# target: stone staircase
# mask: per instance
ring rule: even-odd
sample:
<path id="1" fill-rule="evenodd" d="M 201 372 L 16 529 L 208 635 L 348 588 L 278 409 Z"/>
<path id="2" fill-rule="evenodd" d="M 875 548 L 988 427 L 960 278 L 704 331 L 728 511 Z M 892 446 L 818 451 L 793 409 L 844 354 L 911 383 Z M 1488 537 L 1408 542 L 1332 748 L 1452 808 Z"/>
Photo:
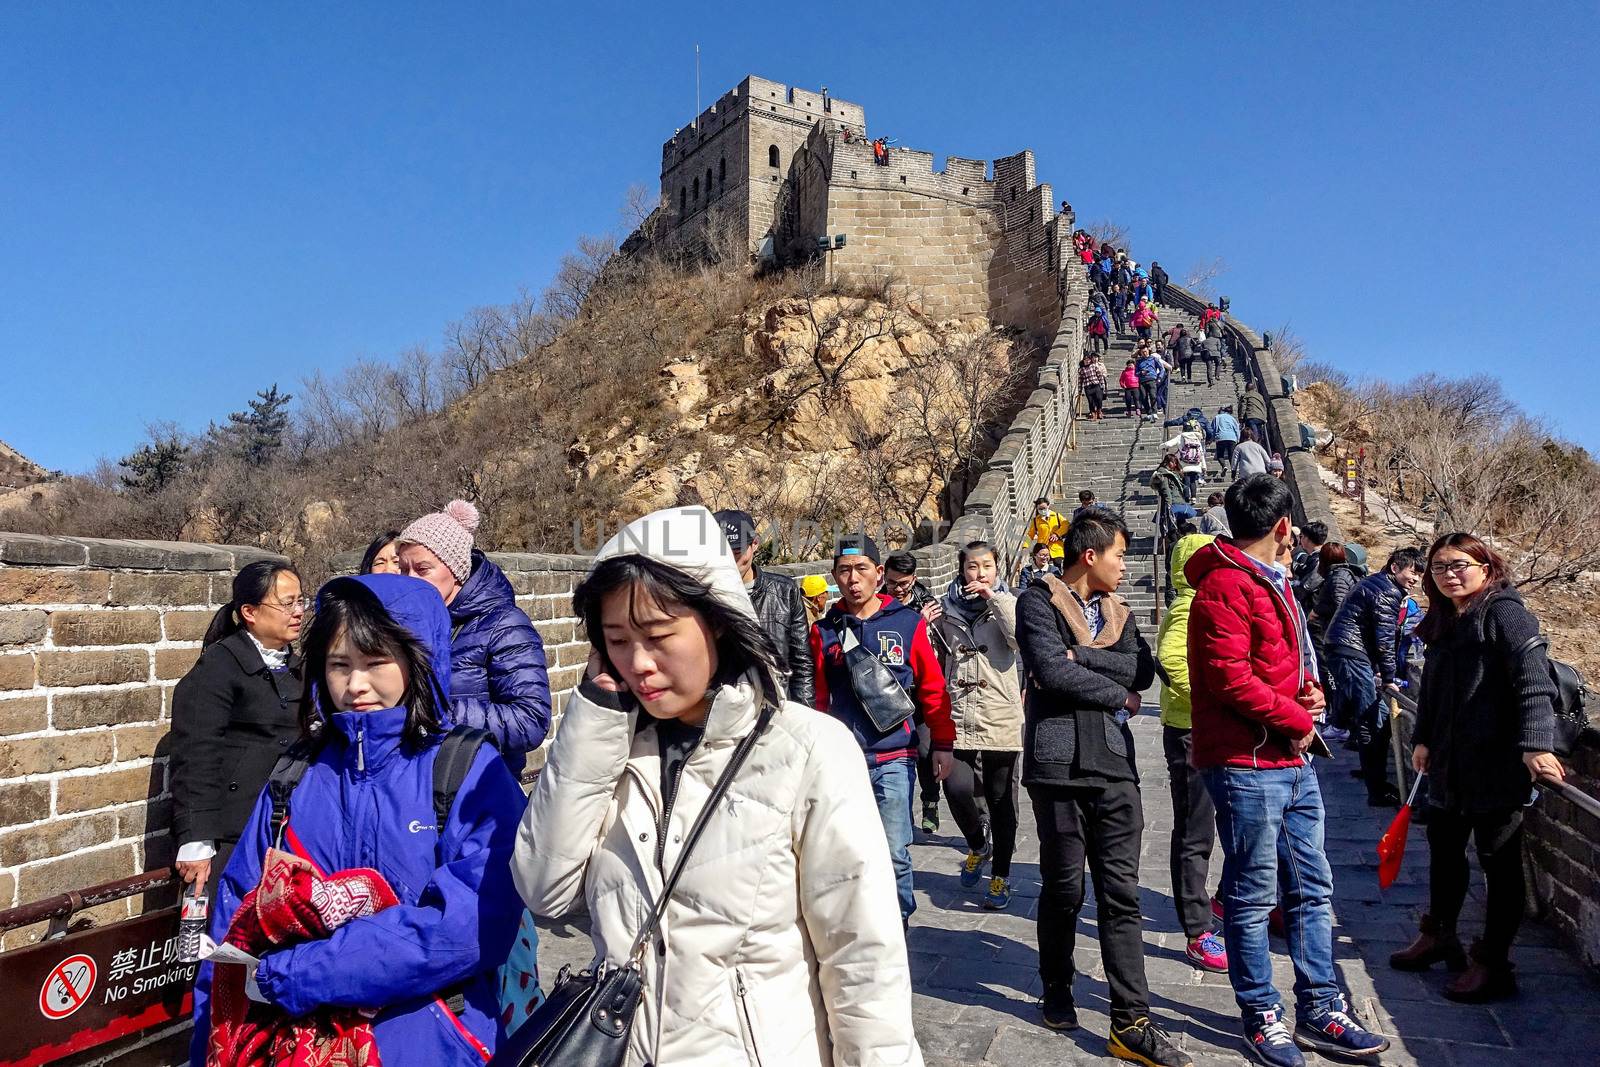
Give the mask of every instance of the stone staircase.
<path id="1" fill-rule="evenodd" d="M 1098 502 L 1120 513 L 1133 535 L 1127 558 L 1127 575 L 1120 591 L 1145 629 L 1152 628 L 1156 618 L 1155 535 L 1155 495 L 1146 482 L 1163 454 L 1163 442 L 1176 435 L 1178 429 L 1125 417 L 1121 391 L 1115 383 L 1135 345 L 1131 331 L 1127 338 L 1112 338 L 1105 358 L 1110 386 L 1103 421 L 1095 422 L 1079 416 L 1076 426 L 1076 446 L 1064 452 L 1055 507 L 1069 515 L 1078 505 L 1077 494 L 1085 488 L 1095 492 Z M 1175 417 L 1194 405 L 1212 417 L 1222 404 L 1236 403 L 1247 379 L 1243 366 L 1231 359 L 1225 359 L 1221 375 L 1208 387 L 1199 360 L 1194 365 L 1195 382 L 1185 383 L 1179 370 L 1169 387 L 1167 417 Z M 1202 483 L 1197 494 L 1201 507 L 1207 494 L 1226 487 L 1208 453 L 1208 481 Z M 1178 321 L 1187 322 L 1194 333 L 1195 315 L 1165 306 L 1159 308 L 1163 330 Z"/>

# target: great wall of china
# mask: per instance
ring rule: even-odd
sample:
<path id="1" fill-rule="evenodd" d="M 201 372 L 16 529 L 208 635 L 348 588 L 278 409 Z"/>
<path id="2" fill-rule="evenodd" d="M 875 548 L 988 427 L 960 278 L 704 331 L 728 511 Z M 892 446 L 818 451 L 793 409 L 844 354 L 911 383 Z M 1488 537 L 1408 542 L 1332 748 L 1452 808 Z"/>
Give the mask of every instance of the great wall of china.
<path id="1" fill-rule="evenodd" d="M 1138 489 L 1160 451 L 1155 427 L 1143 434 L 1090 432 L 1077 417 L 1087 280 L 1070 250 L 1073 219 L 1056 211 L 1051 184 L 1037 181 L 1031 151 L 993 162 L 949 158 L 941 172 L 928 153 L 895 148 L 886 167 L 874 163 L 861 106 L 750 77 L 665 143 L 662 166 L 662 206 L 648 226 L 658 240 L 689 247 L 704 239 L 718 211 L 755 250 L 768 235 L 781 238 L 780 255 L 797 255 L 824 234 L 848 234 L 832 269 L 861 277 L 889 269 L 948 315 L 984 314 L 1049 341 L 1037 381 L 943 539 L 917 550 L 931 587 L 939 589 L 953 577 L 958 546 L 982 536 L 1015 553 L 1036 496 L 1063 500 L 1088 483 L 1120 487 L 1127 519 L 1139 535 L 1149 532 L 1147 500 Z M 198 656 L 205 621 L 226 598 L 230 572 L 260 551 L 232 546 L 0 534 L 0 910 L 171 863 L 166 767 L 172 687 Z M 1551 919 L 1592 963 L 1600 962 L 1600 884 L 1593 818 L 1554 803 L 1534 817 L 1532 852 Z M 569 600 L 588 558 L 569 554 L 495 554 L 545 643 L 556 716 L 579 679 L 588 648 Z M 1282 376 L 1257 333 L 1231 315 L 1226 320 L 1234 373 L 1226 389 L 1252 379 L 1269 400 L 1272 449 L 1283 453 L 1304 521 L 1319 519 L 1338 532 L 1314 458 L 1302 448 L 1297 416 Z M 1130 598 L 1141 611 L 1155 611 L 1155 577 L 1147 558 L 1131 577 Z M 134 897 L 79 913 L 101 924 L 138 913 L 147 901 Z M 1580 785 L 1594 792 L 1600 753 L 1589 747 L 1579 758 Z M 41 923 L 6 933 L 0 949 L 31 943 L 47 933 Z M 1168 310 L 1196 313 L 1204 303 L 1173 285 Z M 777 568 L 795 574 L 823 571 L 821 560 Z"/>

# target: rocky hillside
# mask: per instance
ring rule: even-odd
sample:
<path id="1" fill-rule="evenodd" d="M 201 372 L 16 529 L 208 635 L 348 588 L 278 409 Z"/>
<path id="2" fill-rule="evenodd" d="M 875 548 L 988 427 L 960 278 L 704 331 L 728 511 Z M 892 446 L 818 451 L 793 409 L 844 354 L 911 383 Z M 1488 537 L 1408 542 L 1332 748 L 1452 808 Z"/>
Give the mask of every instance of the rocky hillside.
<path id="1" fill-rule="evenodd" d="M 127 465 L 69 481 L 53 499 L 0 512 L 0 527 L 45 532 L 257 543 L 293 555 L 319 573 L 329 558 L 458 494 L 474 500 L 485 514 L 481 543 L 496 549 L 564 551 L 594 543 L 595 533 L 655 507 L 687 502 L 743 507 L 793 530 L 796 524 L 905 527 L 950 516 L 1027 389 L 1036 362 L 1014 337 L 982 320 L 936 321 L 894 283 L 859 292 L 833 287 L 809 270 L 760 279 L 744 269 L 703 269 L 613 260 L 586 285 L 560 328 L 538 333 L 540 314 L 506 320 L 533 340 L 447 404 L 360 423 L 386 397 L 328 396 L 326 383 L 301 383 L 302 400 L 263 451 L 260 428 L 215 427 L 204 437 L 151 442 L 132 486 Z M 800 558 L 817 546 L 787 537 L 776 549 L 781 558 Z"/>

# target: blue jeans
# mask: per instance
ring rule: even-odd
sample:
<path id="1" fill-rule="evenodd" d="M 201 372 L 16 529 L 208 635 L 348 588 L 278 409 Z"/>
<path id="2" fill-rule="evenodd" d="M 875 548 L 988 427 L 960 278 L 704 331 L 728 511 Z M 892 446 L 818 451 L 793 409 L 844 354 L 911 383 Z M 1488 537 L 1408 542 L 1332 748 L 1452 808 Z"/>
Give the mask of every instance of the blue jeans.
<path id="1" fill-rule="evenodd" d="M 1326 661 L 1326 667 L 1334 682 L 1335 697 L 1332 717 L 1334 724 L 1359 736 L 1363 730 L 1372 731 L 1384 717 L 1373 668 L 1364 654 L 1330 649 Z"/>
<path id="2" fill-rule="evenodd" d="M 915 760 L 902 758 L 879 764 L 869 764 L 869 775 L 887 842 L 896 879 L 899 903 L 903 919 L 908 919 L 915 909 L 912 862 L 909 850 L 913 835 L 911 806 L 915 776 Z"/>
<path id="3" fill-rule="evenodd" d="M 1281 892 L 1290 956 L 1296 976 L 1294 988 L 1298 1013 L 1343 1006 L 1334 966 L 1332 947 L 1332 875 L 1324 850 L 1324 810 L 1317 777 L 1310 766 L 1262 770 L 1228 767 L 1207 768 L 1202 773 L 1215 805 L 1218 834 L 1225 856 L 1221 885 L 1230 978 L 1238 1004 L 1247 1017 L 1282 1005 L 1281 996 L 1273 984 L 1268 924 Z"/>

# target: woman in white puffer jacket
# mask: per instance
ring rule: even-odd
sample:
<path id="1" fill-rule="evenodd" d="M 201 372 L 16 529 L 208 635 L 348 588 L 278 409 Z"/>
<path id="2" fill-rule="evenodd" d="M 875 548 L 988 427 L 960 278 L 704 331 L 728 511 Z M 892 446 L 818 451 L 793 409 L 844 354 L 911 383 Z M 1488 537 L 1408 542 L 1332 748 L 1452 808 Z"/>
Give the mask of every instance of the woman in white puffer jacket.
<path id="1" fill-rule="evenodd" d="M 666 908 L 659 935 L 643 956 L 643 995 L 630 1040 L 629 1065 L 921 1065 L 913 1031 L 910 977 L 893 873 L 861 750 L 841 723 L 801 705 L 783 701 L 707 826 Z M 536 915 L 559 917 L 585 897 L 598 957 L 622 964 L 678 858 L 682 843 L 741 738 L 754 728 L 763 704 L 778 702 L 770 645 L 758 622 L 719 524 L 705 508 L 660 511 L 631 524 L 603 548 L 573 600 L 595 647 L 585 679 L 567 706 L 520 830 L 514 861 L 515 884 Z"/>

